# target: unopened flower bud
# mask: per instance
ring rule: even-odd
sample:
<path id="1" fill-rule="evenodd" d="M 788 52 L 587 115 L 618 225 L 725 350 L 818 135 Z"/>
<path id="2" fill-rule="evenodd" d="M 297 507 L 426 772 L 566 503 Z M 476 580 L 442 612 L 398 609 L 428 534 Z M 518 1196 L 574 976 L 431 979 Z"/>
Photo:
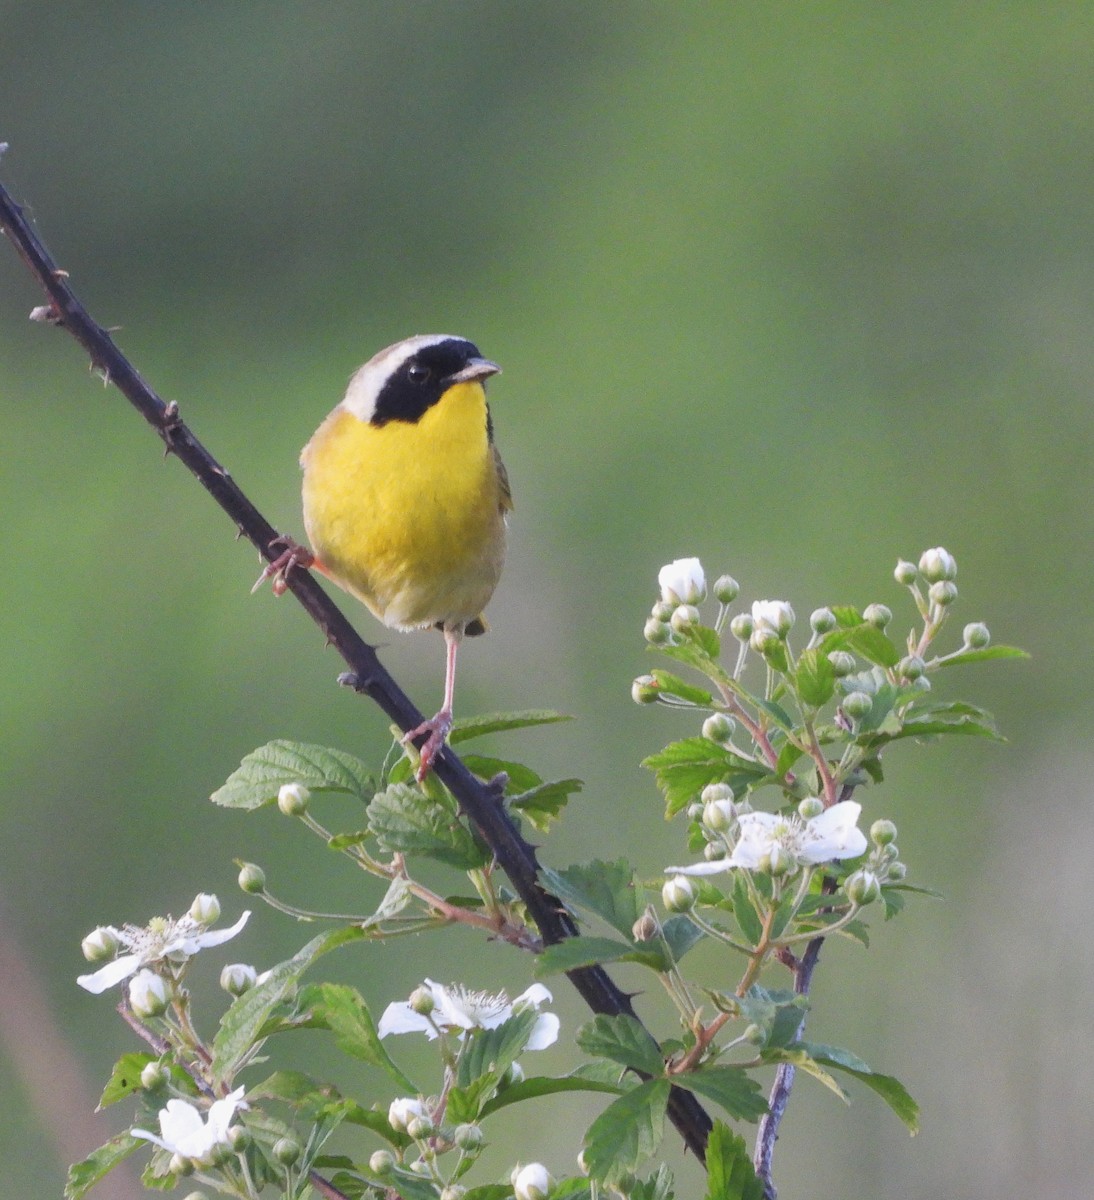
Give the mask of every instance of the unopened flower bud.
<path id="1" fill-rule="evenodd" d="M 897 860 L 899 856 L 899 848 L 894 841 L 886 844 L 881 847 L 881 858 L 887 862 L 893 862 Z"/>
<path id="2" fill-rule="evenodd" d="M 169 1174 L 185 1177 L 193 1174 L 196 1168 L 194 1161 L 190 1158 L 178 1153 L 173 1153 L 169 1161 L 168 1168 Z"/>
<path id="3" fill-rule="evenodd" d="M 749 641 L 751 648 L 761 655 L 765 655 L 772 652 L 778 647 L 782 640 L 781 636 L 774 630 L 768 627 L 758 625 L 754 629 Z"/>
<path id="4" fill-rule="evenodd" d="M 713 594 L 718 601 L 723 604 L 729 604 L 739 596 L 740 588 L 736 580 L 728 574 L 723 574 L 717 578 L 713 586 Z"/>
<path id="5" fill-rule="evenodd" d="M 674 604 L 694 605 L 702 602 L 706 595 L 706 584 L 703 569 L 698 558 L 687 558 L 676 560 L 660 569 L 658 579 L 662 600 Z"/>
<path id="6" fill-rule="evenodd" d="M 906 560 L 899 560 L 894 572 L 894 577 L 897 582 L 904 586 L 909 586 L 915 582 L 918 577 L 919 572 L 915 564 Z"/>
<path id="7" fill-rule="evenodd" d="M 935 606 L 946 607 L 954 602 L 958 595 L 958 590 L 955 584 L 947 579 L 931 584 L 928 594 L 930 600 Z"/>
<path id="8" fill-rule="evenodd" d="M 988 628 L 984 623 L 977 622 L 966 625 L 963 632 L 963 637 L 965 645 L 973 649 L 979 649 L 986 648 L 990 642 L 990 633 Z"/>
<path id="9" fill-rule="evenodd" d="M 465 1123 L 456 1127 L 453 1135 L 453 1139 L 456 1146 L 465 1151 L 476 1151 L 484 1144 L 484 1134 L 480 1125 L 473 1123 Z"/>
<path id="10" fill-rule="evenodd" d="M 86 960 L 93 963 L 112 959 L 115 955 L 119 946 L 118 932 L 111 927 L 100 926 L 87 935 L 81 942 L 81 950 Z"/>
<path id="11" fill-rule="evenodd" d="M 421 984 L 411 994 L 409 998 L 409 1007 L 417 1014 L 427 1016 L 434 1011 L 436 1001 L 431 989 Z"/>
<path id="12" fill-rule="evenodd" d="M 200 893 L 194 899 L 189 910 L 189 915 L 197 922 L 204 925 L 212 925 L 218 920 L 221 914 L 221 907 L 218 899 L 214 894 Z"/>
<path id="13" fill-rule="evenodd" d="M 870 838 L 878 846 L 884 846 L 894 842 L 897 835 L 897 827 L 893 821 L 885 819 L 878 819 L 870 826 Z"/>
<path id="14" fill-rule="evenodd" d="M 926 693 L 931 691 L 932 687 L 930 679 L 925 674 L 911 681 L 911 685 L 912 689 L 918 692 Z"/>
<path id="15" fill-rule="evenodd" d="M 870 870 L 864 868 L 854 872 L 845 882 L 844 890 L 848 897 L 854 904 L 862 906 L 873 902 L 881 896 L 881 885 L 876 875 Z"/>
<path id="16" fill-rule="evenodd" d="M 282 1137 L 275 1142 L 272 1148 L 273 1157 L 284 1166 L 292 1166 L 299 1158 L 303 1148 L 296 1140 L 290 1137 Z"/>
<path id="17" fill-rule="evenodd" d="M 307 810 L 311 794 L 309 789 L 299 782 L 284 784 L 279 790 L 277 801 L 279 810 L 285 815 L 291 817 L 298 817 L 303 815 Z"/>
<path id="18" fill-rule="evenodd" d="M 705 845 L 703 850 L 704 858 L 708 861 L 719 861 L 727 856 L 727 850 L 724 844 L 720 840 L 716 842 L 710 842 Z"/>
<path id="19" fill-rule="evenodd" d="M 257 983 L 257 971 L 252 965 L 240 963 L 225 965 L 220 976 L 220 986 L 231 995 L 238 997 L 242 995 Z"/>
<path id="20" fill-rule="evenodd" d="M 670 620 L 671 628 L 678 633 L 685 633 L 699 623 L 700 615 L 698 608 L 689 604 L 681 604 L 675 610 Z"/>
<path id="21" fill-rule="evenodd" d="M 732 634 L 739 642 L 746 642 L 750 640 L 754 627 L 754 621 L 749 613 L 739 613 L 731 619 L 729 627 Z"/>
<path id="22" fill-rule="evenodd" d="M 695 904 L 695 895 L 693 887 L 687 876 L 677 875 L 666 881 L 662 888 L 662 899 L 665 909 L 672 913 L 683 913 L 689 911 Z"/>
<path id="23" fill-rule="evenodd" d="M 763 1045 L 766 1040 L 766 1035 L 764 1030 L 759 1024 L 751 1023 L 744 1030 L 742 1036 L 744 1040 L 754 1045 Z"/>
<path id="24" fill-rule="evenodd" d="M 798 813 L 801 818 L 806 821 L 811 820 L 820 815 L 824 810 L 824 805 L 822 800 L 818 797 L 811 796 L 803 799 L 798 806 Z"/>
<path id="25" fill-rule="evenodd" d="M 648 704 L 656 702 L 660 694 L 660 690 L 653 676 L 648 674 L 636 678 L 632 683 L 631 694 L 635 704 Z"/>
<path id="26" fill-rule="evenodd" d="M 705 720 L 701 728 L 702 736 L 719 745 L 724 745 L 732 739 L 736 728 L 736 722 L 724 713 L 714 713 Z"/>
<path id="27" fill-rule="evenodd" d="M 795 864 L 795 859 L 785 848 L 776 843 L 772 845 L 770 852 L 766 856 L 768 873 L 775 878 L 781 877 L 791 871 Z"/>
<path id="28" fill-rule="evenodd" d="M 635 921 L 632 927 L 632 936 L 635 942 L 648 942 L 654 939 L 659 933 L 659 924 L 654 915 L 648 909 Z"/>
<path id="29" fill-rule="evenodd" d="M 904 657 L 899 663 L 896 670 L 899 677 L 909 681 L 913 681 L 921 677 L 925 670 L 925 662 L 920 656 L 912 654 Z"/>
<path id="30" fill-rule="evenodd" d="M 153 1061 L 146 1064 L 141 1071 L 140 1079 L 142 1088 L 148 1091 L 155 1091 L 163 1087 L 169 1078 L 169 1071 L 160 1061 Z"/>
<path id="31" fill-rule="evenodd" d="M 462 1200 L 468 1189 L 459 1184 L 451 1183 L 444 1187 L 440 1193 L 439 1200 Z"/>
<path id="32" fill-rule="evenodd" d="M 423 1152 L 422 1157 L 410 1164 L 408 1170 L 419 1176 L 426 1177 L 432 1175 L 431 1163 L 435 1157 L 435 1153 L 427 1150 Z"/>
<path id="33" fill-rule="evenodd" d="M 644 628 L 644 636 L 647 642 L 653 645 L 660 645 L 668 643 L 672 637 L 672 631 L 669 624 L 652 617 L 646 621 Z"/>
<path id="34" fill-rule="evenodd" d="M 779 637 L 784 639 L 789 633 L 795 621 L 795 614 L 790 604 L 785 601 L 762 600 L 753 602 L 751 612 L 756 627 L 765 627 L 775 632 Z"/>
<path id="35" fill-rule="evenodd" d="M 827 656 L 837 678 L 842 678 L 856 671 L 857 663 L 854 655 L 846 651 L 832 651 Z"/>
<path id="36" fill-rule="evenodd" d="M 884 629 L 892 620 L 892 612 L 887 606 L 877 603 L 872 603 L 863 610 L 863 618 L 869 624 L 879 629 Z"/>
<path id="37" fill-rule="evenodd" d="M 859 719 L 869 714 L 873 705 L 873 698 L 868 694 L 861 691 L 852 691 L 843 700 L 841 706 L 846 715 L 854 719 Z"/>
<path id="38" fill-rule="evenodd" d="M 895 861 L 887 865 L 886 872 L 888 880 L 895 883 L 901 882 L 905 879 L 907 872 L 906 866 L 903 862 Z"/>
<path id="39" fill-rule="evenodd" d="M 406 1132 L 413 1140 L 422 1140 L 430 1135 L 434 1129 L 433 1121 L 428 1116 L 424 1114 L 419 1116 L 413 1116 L 407 1121 Z"/>
<path id="40" fill-rule="evenodd" d="M 813 631 L 818 634 L 826 633 L 836 628 L 838 623 L 834 614 L 830 608 L 822 607 L 813 611 L 810 617 L 810 625 Z"/>
<path id="41" fill-rule="evenodd" d="M 512 1178 L 515 1200 L 547 1200 L 554 1185 L 554 1179 L 541 1163 L 531 1163 L 518 1170 Z"/>
<path id="42" fill-rule="evenodd" d="M 702 821 L 703 825 L 714 833 L 722 833 L 728 831 L 732 826 L 736 817 L 736 807 L 733 801 L 725 798 L 712 800 L 703 807 Z"/>
<path id="43" fill-rule="evenodd" d="M 659 600 L 652 606 L 651 613 L 651 617 L 657 621 L 668 622 L 675 610 L 676 605 L 669 602 Z"/>
<path id="44" fill-rule="evenodd" d="M 388 1175 L 394 1171 L 396 1163 L 395 1157 L 390 1150 L 380 1149 L 373 1152 L 369 1159 L 369 1168 L 372 1173 L 381 1177 Z"/>
<path id="45" fill-rule="evenodd" d="M 406 1132 L 410 1120 L 423 1114 L 425 1110 L 420 1100 L 413 1098 L 397 1098 L 390 1103 L 388 1113 L 388 1122 L 396 1132 Z"/>
<path id="46" fill-rule="evenodd" d="M 240 888 L 245 892 L 255 894 L 263 892 L 265 888 L 266 879 L 264 871 L 257 864 L 245 863 L 240 870 L 238 881 Z"/>
<path id="47" fill-rule="evenodd" d="M 141 1019 L 147 1019 L 159 1016 L 166 1011 L 168 1004 L 168 994 L 166 981 L 145 967 L 129 980 L 128 991 L 130 1006 L 134 1014 Z"/>
<path id="48" fill-rule="evenodd" d="M 242 1153 L 250 1146 L 252 1139 L 249 1131 L 244 1125 L 233 1125 L 227 1130 L 228 1143 L 233 1151 L 237 1153 Z"/>
<path id="49" fill-rule="evenodd" d="M 954 558 L 942 546 L 925 551 L 922 555 L 919 562 L 919 569 L 928 583 L 932 584 L 941 581 L 951 581 L 956 578 L 957 568 Z"/>
<path id="50" fill-rule="evenodd" d="M 687 816 L 690 821 L 698 821 L 702 819 L 704 807 L 701 803 L 693 803 L 687 807 Z"/>

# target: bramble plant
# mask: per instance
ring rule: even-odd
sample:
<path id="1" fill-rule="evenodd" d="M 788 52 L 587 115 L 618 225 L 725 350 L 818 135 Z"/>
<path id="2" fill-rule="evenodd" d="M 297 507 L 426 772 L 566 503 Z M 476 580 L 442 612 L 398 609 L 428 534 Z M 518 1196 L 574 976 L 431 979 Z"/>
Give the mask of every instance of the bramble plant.
<path id="1" fill-rule="evenodd" d="M 658 667 L 633 681 L 634 700 L 694 712 L 697 731 L 645 759 L 664 796 L 666 815 L 686 819 L 686 863 L 665 868 L 665 880 L 642 881 L 623 859 L 541 870 L 542 882 L 582 929 L 548 945 L 520 897 L 509 890 L 483 837 L 435 774 L 415 784 L 416 751 L 396 738 L 378 772 L 344 751 L 277 740 L 251 753 L 212 798 L 217 805 L 251 811 L 275 807 L 376 882 L 371 913 L 328 914 L 275 894 L 258 864 L 241 863 L 241 889 L 299 920 L 330 925 L 291 958 L 261 971 L 246 962 L 224 966 L 220 984 L 232 999 L 217 1023 L 194 1011 L 186 981 L 196 955 L 242 933 L 248 913 L 221 931 L 217 898 L 201 894 L 182 919 L 156 918 L 145 927 L 98 927 L 82 943 L 95 970 L 78 981 L 92 993 L 120 989 L 119 1012 L 146 1046 L 118 1061 L 101 1102 L 136 1101 L 132 1125 L 71 1170 L 65 1196 L 78 1200 L 129 1154 L 150 1150 L 144 1183 L 158 1189 L 190 1184 L 247 1200 L 263 1195 L 488 1200 L 615 1196 L 671 1200 L 675 1181 L 658 1155 L 671 1096 L 679 1089 L 720 1108 L 730 1122 L 759 1125 L 754 1152 L 727 1123 L 714 1122 L 704 1143 L 708 1200 L 751 1200 L 774 1195 L 771 1156 L 795 1070 L 804 1070 L 846 1100 L 839 1076 L 855 1078 L 874 1091 L 914 1134 L 919 1110 L 903 1086 L 847 1050 L 803 1038 L 811 978 L 824 938 L 837 935 L 867 945 L 867 914 L 897 915 L 913 893 L 891 821 L 874 813 L 866 826 L 858 790 L 882 782 L 882 756 L 891 743 L 951 734 L 998 737 L 990 715 L 970 703 L 935 698 L 934 682 L 943 668 L 1022 655 L 991 643 L 984 624 L 967 624 L 959 645 L 941 654 L 936 647 L 957 597 L 955 559 L 940 547 L 895 568 L 914 605 L 915 623 L 900 644 L 890 636 L 894 616 L 885 605 L 818 607 L 803 636 L 789 602 L 760 600 L 735 612 L 740 587 L 724 574 L 709 588 L 697 558 L 665 566 L 644 635 L 651 648 L 689 671 L 690 679 Z M 657 1038 L 628 1010 L 599 1015 L 569 1036 L 584 1060 L 562 1077 L 534 1074 L 532 1055 L 561 1037 L 549 990 L 537 981 L 518 997 L 425 979 L 409 998 L 394 998 L 377 1022 L 358 990 L 341 983 L 303 981 L 322 956 L 340 946 L 367 954 L 367 943 L 460 925 L 530 952 L 537 977 L 625 962 L 652 972 L 671 1004 L 656 1014 Z M 495 1112 L 568 1091 L 602 1093 L 606 1105 L 586 1131 L 571 1165 L 518 1161 L 507 1180 L 482 1180 L 477 1169 Z M 521 763 L 466 754 L 465 765 L 497 788 L 510 821 L 548 835 L 579 781 L 547 781 Z M 350 1096 L 294 1067 L 288 1034 L 302 1028 L 328 1032 L 343 1055 L 379 1067 L 389 1082 L 379 1095 Z M 451 743 L 563 719 L 557 713 L 531 712 L 457 721 Z M 437 1051 L 434 1076 L 413 1080 L 399 1064 L 391 1037 L 422 1033 Z M 441 864 L 469 880 L 474 897 L 441 895 L 416 878 L 424 863 Z M 704 940 L 727 952 L 698 978 L 685 970 L 686 954 Z M 347 797 L 353 806 L 347 829 L 334 828 Z M 776 1081 L 766 1099 L 759 1080 L 773 1068 Z"/>

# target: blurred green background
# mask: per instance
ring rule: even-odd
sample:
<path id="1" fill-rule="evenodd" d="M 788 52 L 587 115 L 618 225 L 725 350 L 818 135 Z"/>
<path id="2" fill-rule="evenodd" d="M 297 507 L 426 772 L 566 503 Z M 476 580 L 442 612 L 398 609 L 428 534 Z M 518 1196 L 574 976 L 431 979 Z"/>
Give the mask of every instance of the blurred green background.
<path id="1" fill-rule="evenodd" d="M 776 1159 L 781 1196 L 1085 1196 L 1093 1072 L 1089 695 L 1082 629 L 1089 629 L 1094 281 L 1094 7 L 1087 3 L 667 5 L 629 4 L 102 3 L 0 3 L 0 177 L 29 210 L 86 304 L 278 527 L 300 534 L 297 452 L 365 357 L 413 331 L 463 333 L 505 367 L 490 396 L 517 503 L 508 570 L 490 612 L 494 632 L 463 655 L 457 711 L 554 706 L 577 720 L 495 745 L 548 773 L 588 779 L 543 856 L 552 864 L 625 853 L 650 875 L 682 852 L 640 759 L 693 724 L 630 703 L 629 680 L 648 667 L 641 631 L 662 562 L 691 553 L 743 582 L 744 598 L 787 597 L 802 618 L 819 603 L 883 601 L 910 619 L 891 567 L 940 543 L 959 559 L 957 626 L 981 618 L 1033 661 L 954 671 L 939 686 L 994 710 L 1011 743 L 895 748 L 866 813 L 895 818 L 912 878 L 946 893 L 876 932 L 871 950 L 828 947 L 817 978 L 811 1036 L 850 1047 L 905 1081 L 925 1109 L 917 1140 L 861 1088 L 848 1111 L 809 1079 L 796 1088 Z M 134 1045 L 106 1001 L 78 990 L 79 940 L 91 926 L 184 911 L 196 890 L 216 890 L 231 918 L 243 907 L 232 858 L 257 859 L 286 898 L 363 910 L 373 892 L 274 813 L 244 818 L 205 801 L 249 749 L 279 735 L 337 745 L 378 762 L 387 742 L 383 718 L 333 683 L 340 664 L 291 600 L 247 595 L 259 565 L 222 516 L 116 393 L 99 387 L 68 337 L 25 320 L 40 296 L 11 251 L 0 245 L 0 555 L 5 566 L 0 605 L 0 1153 L 7 1195 L 59 1195 L 65 1164 L 123 1125 L 122 1112 L 90 1113 L 112 1058 Z M 379 1007 L 423 976 L 523 989 L 529 962 L 460 932 L 337 962 Z M 357 608 L 361 629 L 427 712 L 440 699 L 441 640 L 390 635 Z M 595 1105 L 557 1102 L 533 1145 L 514 1122 L 504 1152 L 568 1171 Z M 268 966 L 308 932 L 263 909 L 226 956 Z M 563 980 L 556 1004 L 571 1031 L 585 1014 Z M 683 1196 L 700 1192 L 698 1173 L 673 1150 Z M 120 1177 L 97 1194 L 130 1198 L 137 1189 Z"/>

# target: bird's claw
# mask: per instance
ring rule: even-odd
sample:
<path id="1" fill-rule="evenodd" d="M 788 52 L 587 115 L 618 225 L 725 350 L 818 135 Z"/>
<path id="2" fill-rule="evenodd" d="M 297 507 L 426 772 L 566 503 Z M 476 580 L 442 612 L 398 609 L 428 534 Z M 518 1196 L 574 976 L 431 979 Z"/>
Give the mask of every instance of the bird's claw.
<path id="1" fill-rule="evenodd" d="M 432 767 L 434 761 L 445 745 L 453 724 L 452 712 L 441 709 L 436 715 L 405 734 L 401 740 L 402 745 L 407 746 L 424 734 L 429 735 L 418 749 L 419 763 L 416 778 L 418 783 L 422 783 Z"/>
<path id="2" fill-rule="evenodd" d="M 280 596 L 287 590 L 289 577 L 294 568 L 311 568 L 317 560 L 311 550 L 299 544 L 288 535 L 281 535 L 271 540 L 270 548 L 280 545 L 285 547 L 282 553 L 266 564 L 261 574 L 251 590 L 252 595 L 258 591 L 268 578 L 273 580 L 272 588 L 275 595 Z"/>

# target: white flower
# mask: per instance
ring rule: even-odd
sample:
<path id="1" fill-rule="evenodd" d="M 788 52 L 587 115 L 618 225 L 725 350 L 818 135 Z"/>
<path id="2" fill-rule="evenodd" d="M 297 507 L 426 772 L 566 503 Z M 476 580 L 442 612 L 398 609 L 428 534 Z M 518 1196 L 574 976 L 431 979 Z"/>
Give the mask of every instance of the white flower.
<path id="1" fill-rule="evenodd" d="M 171 1099 L 159 1113 L 160 1135 L 140 1129 L 132 1129 L 132 1136 L 146 1139 L 168 1151 L 189 1159 L 204 1160 L 218 1144 L 229 1144 L 228 1129 L 237 1109 L 245 1106 L 243 1100 L 244 1088 L 240 1087 L 225 1098 L 215 1101 L 210 1107 L 204 1121 L 199 1109 L 182 1099 Z"/>
<path id="2" fill-rule="evenodd" d="M 397 1098 L 389 1104 L 388 1117 L 390 1126 L 398 1132 L 405 1132 L 408 1124 L 412 1119 L 421 1118 L 427 1115 L 424 1106 L 420 1100 L 412 1098 Z"/>
<path id="3" fill-rule="evenodd" d="M 511 1002 L 505 992 L 491 993 L 470 991 L 461 985 L 440 985 L 426 978 L 423 986 L 432 993 L 433 1009 L 428 1015 L 418 1012 L 408 1002 L 396 1002 L 388 1005 L 378 1024 L 378 1032 L 381 1039 L 390 1034 L 423 1032 L 431 1041 L 438 1036 L 438 1028 L 450 1030 L 492 1029 L 510 1019 L 516 1011 L 531 1006 L 538 1010 L 543 1003 L 551 1000 L 551 993 L 541 984 L 535 984 Z M 525 1047 L 526 1051 L 543 1049 L 556 1042 L 559 1032 L 559 1019 L 554 1013 L 541 1013 L 534 1024 Z"/>
<path id="4" fill-rule="evenodd" d="M 515 1172 L 511 1178 L 516 1200 L 546 1200 L 555 1182 L 546 1167 L 539 1163 L 529 1163 Z"/>
<path id="5" fill-rule="evenodd" d="M 751 612 L 755 630 L 769 630 L 782 639 L 788 634 L 795 621 L 795 615 L 790 604 L 784 601 L 759 600 L 752 603 Z"/>
<path id="6" fill-rule="evenodd" d="M 146 968 L 136 973 L 130 981 L 128 987 L 130 1007 L 137 1016 L 143 1018 L 155 1017 L 163 1013 L 167 1006 L 168 998 L 165 980 Z"/>
<path id="7" fill-rule="evenodd" d="M 718 873 L 738 866 L 754 871 L 765 862 L 770 863 L 773 850 L 788 855 L 795 865 L 816 865 L 838 859 L 853 859 L 864 853 L 868 844 L 865 835 L 856 827 L 862 806 L 852 800 L 833 805 L 808 821 L 795 814 L 784 816 L 763 812 L 741 814 L 738 819 L 739 837 L 731 855 L 725 859 L 695 864 L 689 867 L 668 867 L 667 872 L 694 876 Z"/>
<path id="8" fill-rule="evenodd" d="M 130 977 L 146 965 L 165 959 L 178 963 L 184 961 L 202 949 L 224 943 L 240 932 L 249 918 L 251 912 L 245 911 L 235 925 L 227 929 L 211 931 L 189 913 L 178 920 L 168 918 L 154 918 L 147 928 L 130 925 L 111 931 L 130 952 L 120 956 L 93 973 L 77 977 L 77 984 L 96 995 Z"/>
<path id="9" fill-rule="evenodd" d="M 660 569 L 658 579 L 662 601 L 676 605 L 683 604 L 693 605 L 702 601 L 706 595 L 706 580 L 699 558 L 686 558 L 676 560 Z"/>

